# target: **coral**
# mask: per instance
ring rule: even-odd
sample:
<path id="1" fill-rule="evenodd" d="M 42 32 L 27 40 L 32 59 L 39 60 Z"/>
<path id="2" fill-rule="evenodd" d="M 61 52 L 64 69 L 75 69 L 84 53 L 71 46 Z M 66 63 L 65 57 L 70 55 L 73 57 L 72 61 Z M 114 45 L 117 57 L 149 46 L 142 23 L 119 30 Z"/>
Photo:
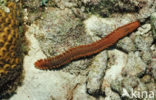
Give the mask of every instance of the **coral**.
<path id="1" fill-rule="evenodd" d="M 10 10 L 10 12 L 8 13 L 4 12 L 1 8 L 0 11 L 0 45 L 0 98 L 3 94 L 2 92 L 6 89 L 7 83 L 11 81 L 11 82 L 17 78 L 21 73 L 21 68 L 22 70 L 21 64 L 22 66 L 21 46 L 20 46 L 21 44 L 19 30 L 19 20 L 18 18 L 20 15 L 18 8 L 18 7 L 15 3 L 11 2 L 10 1 L 7 5 L 7 6 Z"/>

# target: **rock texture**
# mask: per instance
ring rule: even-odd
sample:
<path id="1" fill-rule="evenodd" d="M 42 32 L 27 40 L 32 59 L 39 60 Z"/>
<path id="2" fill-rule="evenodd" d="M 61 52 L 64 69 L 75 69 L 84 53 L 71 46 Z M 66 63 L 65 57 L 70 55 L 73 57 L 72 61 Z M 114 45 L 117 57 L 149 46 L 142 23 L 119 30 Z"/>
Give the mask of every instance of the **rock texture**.
<path id="1" fill-rule="evenodd" d="M 25 100 L 32 99 L 43 100 L 136 100 L 138 99 L 143 100 L 150 99 L 154 100 L 156 92 L 156 70 L 155 66 L 156 52 L 155 37 L 154 39 L 155 31 L 155 20 L 154 14 L 156 11 L 156 0 L 47 0 L 34 0 L 28 0 L 23 2 L 25 15 L 24 16 L 28 29 L 26 35 L 29 42 L 30 51 L 24 60 L 25 77 L 22 86 L 18 88 L 17 93 L 9 100 L 18 100 L 19 98 Z M 107 35 L 118 27 L 137 20 L 141 21 L 141 26 L 135 31 L 121 39 L 116 44 L 97 54 L 86 58 L 76 60 L 56 70 L 39 70 L 34 67 L 34 62 L 39 59 L 58 55 L 68 49 L 75 46 L 92 43 Z M 131 95 L 134 90 L 138 93 L 145 91 L 148 97 L 139 95 L 135 96 Z M 126 91 L 129 95 L 125 95 Z"/>

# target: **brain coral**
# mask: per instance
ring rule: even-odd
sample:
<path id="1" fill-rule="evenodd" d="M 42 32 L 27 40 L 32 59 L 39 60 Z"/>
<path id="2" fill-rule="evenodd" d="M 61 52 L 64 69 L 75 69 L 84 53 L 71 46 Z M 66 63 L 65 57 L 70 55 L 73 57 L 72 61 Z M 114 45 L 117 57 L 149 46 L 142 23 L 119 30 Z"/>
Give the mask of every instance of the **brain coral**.
<path id="1" fill-rule="evenodd" d="M 18 7 L 15 3 L 11 2 L 10 1 L 7 5 L 8 9 L 9 7 L 9 12 L 5 12 L 4 10 L 0 9 L 0 97 L 1 99 L 2 95 L 7 94 L 6 92 L 11 91 L 11 84 L 15 82 L 15 79 L 17 82 L 17 77 L 21 75 L 22 69 L 22 64 L 23 58 L 21 52 L 21 42 L 19 30 L 19 17 L 20 15 Z M 9 91 L 8 89 L 9 87 Z"/>

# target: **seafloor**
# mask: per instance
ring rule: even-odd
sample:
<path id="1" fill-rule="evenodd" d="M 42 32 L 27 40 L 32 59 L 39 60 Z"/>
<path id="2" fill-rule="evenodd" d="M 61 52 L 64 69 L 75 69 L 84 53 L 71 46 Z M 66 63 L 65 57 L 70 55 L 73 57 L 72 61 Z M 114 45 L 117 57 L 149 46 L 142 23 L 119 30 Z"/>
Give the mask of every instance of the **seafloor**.
<path id="1" fill-rule="evenodd" d="M 23 62 L 23 77 L 21 85 L 14 89 L 14 93 L 10 96 L 9 100 L 155 100 L 156 98 L 156 0 L 0 0 L 0 8 L 6 11 L 7 7 L 6 5 L 9 1 L 13 1 L 21 6 L 22 18 L 21 25 L 23 25 L 22 29 L 20 28 L 25 35 L 26 39 L 22 39 L 21 46 L 23 50 L 24 59 Z M 37 60 L 50 57 L 53 57 L 62 53 L 70 48 L 81 45 L 86 45 L 94 42 L 104 37 L 119 27 L 137 20 L 140 22 L 140 26 L 135 31 L 119 40 L 119 41 L 112 46 L 105 49 L 101 53 L 75 60 L 61 67 L 60 69 L 44 70 L 37 69 L 34 64 Z"/>

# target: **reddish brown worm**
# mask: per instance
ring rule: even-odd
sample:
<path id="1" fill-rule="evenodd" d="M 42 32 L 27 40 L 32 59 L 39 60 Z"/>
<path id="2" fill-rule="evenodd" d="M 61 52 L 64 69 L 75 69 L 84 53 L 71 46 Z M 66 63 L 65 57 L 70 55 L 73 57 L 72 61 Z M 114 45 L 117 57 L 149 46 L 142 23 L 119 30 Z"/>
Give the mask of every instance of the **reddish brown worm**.
<path id="1" fill-rule="evenodd" d="M 140 26 L 140 25 L 139 21 L 135 21 L 135 22 L 130 23 L 118 28 L 105 37 L 97 41 L 87 45 L 82 45 L 75 47 L 69 49 L 63 53 L 54 57 L 52 57 L 45 59 L 41 59 L 35 62 L 35 64 L 34 64 L 36 68 L 43 69 L 43 70 L 50 69 L 59 68 L 59 67 L 68 63 L 72 61 L 72 60 L 79 59 L 79 58 L 89 56 L 95 54 L 112 45 L 118 41 L 118 40 L 127 35 L 127 34 L 132 32 Z"/>

